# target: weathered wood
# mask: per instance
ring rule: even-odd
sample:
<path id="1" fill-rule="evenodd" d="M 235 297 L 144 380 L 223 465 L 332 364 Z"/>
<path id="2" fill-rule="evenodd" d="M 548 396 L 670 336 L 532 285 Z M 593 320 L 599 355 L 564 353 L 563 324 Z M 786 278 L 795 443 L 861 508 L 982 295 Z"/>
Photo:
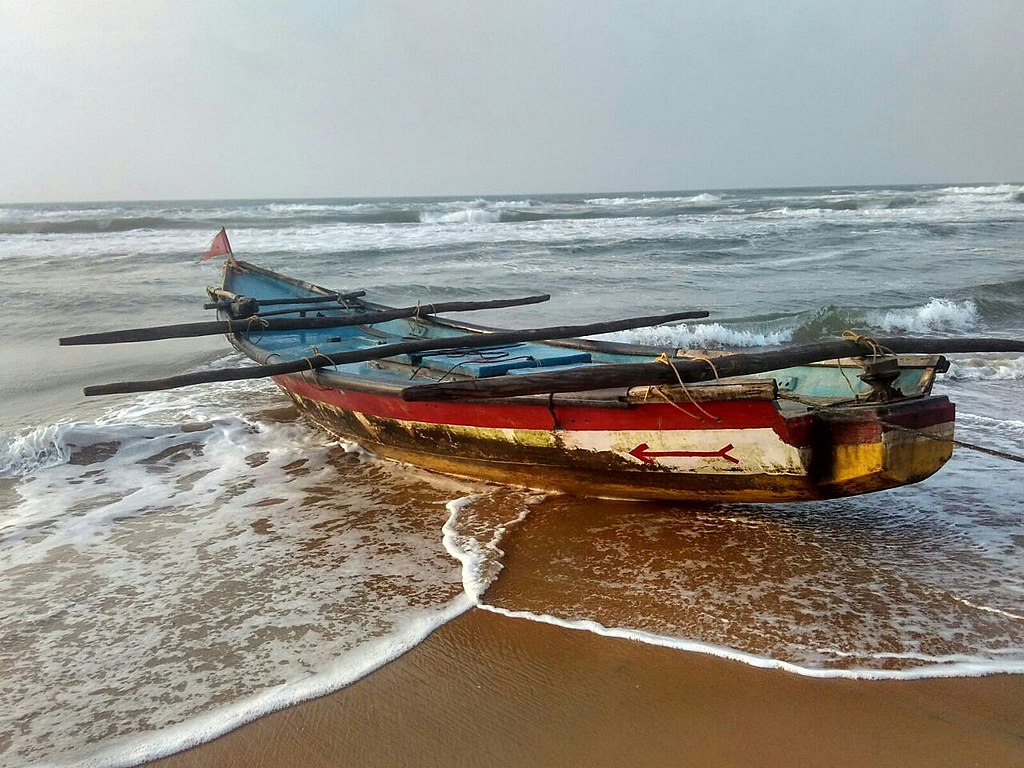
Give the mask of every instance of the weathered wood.
<path id="1" fill-rule="evenodd" d="M 270 306 L 328 302 L 335 302 L 362 297 L 366 295 L 366 291 L 361 290 L 353 292 L 329 294 L 322 296 L 316 296 L 293 298 L 284 297 L 258 300 L 261 306 Z"/>
<path id="2" fill-rule="evenodd" d="M 419 352 L 487 347 L 505 344 L 598 334 L 656 325 L 672 321 L 708 317 L 706 311 L 682 311 L 673 313 L 574 326 L 561 326 L 489 333 L 476 333 L 443 338 L 417 339 L 344 352 L 329 354 L 320 353 L 301 360 L 243 368 L 212 369 L 158 380 L 116 383 L 86 387 L 83 392 L 88 396 L 162 390 L 204 383 L 267 377 L 299 372 L 328 366 L 359 362 Z"/>
<path id="3" fill-rule="evenodd" d="M 361 290 L 342 294 L 336 293 L 317 296 L 290 298 L 286 297 L 258 300 L 259 307 L 270 306 L 304 304 L 337 304 L 346 300 L 359 298 L 366 295 L 366 291 Z M 218 297 L 218 301 L 208 302 L 203 305 L 203 309 L 216 309 L 228 307 L 233 299 L 239 298 L 236 294 L 220 289 L 207 289 L 211 296 Z"/>
<path id="4" fill-rule="evenodd" d="M 86 334 L 61 338 L 59 345 L 82 345 L 136 342 L 172 338 L 181 338 L 234 333 L 259 333 L 275 331 L 320 329 L 346 326 L 370 324 L 419 315 L 511 307 L 538 303 L 550 300 L 548 294 L 522 298 L 481 301 L 444 302 L 330 317 L 292 318 L 265 320 L 254 318 L 200 322 Z"/>
<path id="5" fill-rule="evenodd" d="M 843 357 L 871 355 L 871 347 L 855 341 L 827 341 L 770 351 L 722 355 L 713 358 L 714 367 L 702 360 L 672 359 L 672 366 L 655 362 L 588 366 L 568 370 L 411 386 L 402 390 L 403 399 L 409 401 L 444 401 L 468 399 L 500 398 L 536 394 L 579 392 L 602 388 L 670 384 L 678 383 L 677 375 L 685 383 L 711 380 L 716 378 L 749 375 Z M 896 353 L 927 353 L 1024 352 L 1024 340 L 985 338 L 948 339 L 888 337 L 873 339 L 876 343 Z"/>
<path id="6" fill-rule="evenodd" d="M 628 388 L 624 401 L 631 404 L 664 401 L 683 403 L 692 402 L 716 402 L 746 400 L 775 400 L 778 393 L 778 384 L 773 378 L 763 380 L 748 380 L 741 383 L 714 383 L 691 387 L 685 390 L 678 386 L 664 385 L 650 385 Z"/>
<path id="7" fill-rule="evenodd" d="M 279 317 L 291 314 L 300 313 L 306 313 L 303 317 L 317 316 L 309 314 L 338 308 L 338 304 L 332 305 L 304 305 L 291 308 L 286 308 L 264 311 L 261 304 L 258 312 L 255 316 L 260 318 Z"/>

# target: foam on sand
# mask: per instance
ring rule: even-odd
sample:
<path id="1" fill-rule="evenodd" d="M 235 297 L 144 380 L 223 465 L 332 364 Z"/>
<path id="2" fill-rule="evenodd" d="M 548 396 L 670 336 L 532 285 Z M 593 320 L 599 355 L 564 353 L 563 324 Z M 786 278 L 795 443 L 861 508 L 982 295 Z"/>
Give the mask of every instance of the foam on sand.
<path id="1" fill-rule="evenodd" d="M 0 755 L 2 762 L 129 766 L 210 739 L 259 715 L 349 684 L 417 644 L 435 628 L 474 605 L 449 557 L 438 544 L 445 489 L 406 479 L 394 464 L 352 455 L 299 423 L 252 420 L 232 415 L 178 426 L 133 421 L 128 423 L 51 425 L 5 445 L 11 505 L 0 522 L 0 621 L 14 642 L 0 647 L 1 691 L 7 706 L 0 714 L 0 731 L 13 736 Z"/>

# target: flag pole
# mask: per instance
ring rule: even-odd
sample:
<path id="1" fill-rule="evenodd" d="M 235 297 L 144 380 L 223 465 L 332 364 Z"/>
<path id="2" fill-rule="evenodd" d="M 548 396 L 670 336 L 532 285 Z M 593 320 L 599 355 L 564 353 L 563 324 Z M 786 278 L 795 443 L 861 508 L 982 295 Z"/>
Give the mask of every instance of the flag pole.
<path id="1" fill-rule="evenodd" d="M 227 251 L 228 261 L 235 261 L 232 249 L 226 232 L 226 228 L 222 227 L 221 232 Z"/>

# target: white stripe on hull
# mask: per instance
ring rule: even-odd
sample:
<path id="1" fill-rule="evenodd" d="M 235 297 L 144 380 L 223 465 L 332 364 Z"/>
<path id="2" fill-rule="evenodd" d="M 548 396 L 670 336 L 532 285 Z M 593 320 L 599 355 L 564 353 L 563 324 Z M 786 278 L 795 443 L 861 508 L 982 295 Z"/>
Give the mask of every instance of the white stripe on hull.
<path id="1" fill-rule="evenodd" d="M 769 474 L 805 475 L 808 453 L 786 443 L 770 428 L 653 431 L 645 430 L 608 431 L 598 430 L 534 430 L 503 428 L 484 428 L 448 425 L 444 430 L 477 438 L 504 442 L 514 446 L 555 448 L 568 452 L 614 453 L 640 467 L 647 465 L 669 468 L 678 473 L 709 474 L 733 473 L 754 475 Z M 412 435 L 422 425 L 418 422 L 396 421 Z M 436 429 L 437 425 L 422 424 L 423 428 Z M 365 426 L 371 427 L 369 420 L 359 419 Z"/>

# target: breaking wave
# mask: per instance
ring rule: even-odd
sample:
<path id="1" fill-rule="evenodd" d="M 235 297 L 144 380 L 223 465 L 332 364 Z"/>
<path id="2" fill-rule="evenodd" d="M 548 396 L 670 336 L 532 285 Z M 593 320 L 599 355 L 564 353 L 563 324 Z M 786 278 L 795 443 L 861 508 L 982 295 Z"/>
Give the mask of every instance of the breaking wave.
<path id="1" fill-rule="evenodd" d="M 961 332 L 974 330 L 978 326 L 979 316 L 978 307 L 972 299 L 958 302 L 939 298 L 933 298 L 923 306 L 887 310 L 882 313 L 871 313 L 866 317 L 872 325 L 884 331 L 895 332 L 928 333 L 938 331 L 956 331 Z"/>
<path id="2" fill-rule="evenodd" d="M 669 348 L 715 349 L 720 348 L 745 348 L 782 345 L 793 340 L 793 330 L 782 330 L 769 332 L 729 327 L 721 323 L 707 323 L 690 325 L 664 326 L 637 329 L 610 334 L 600 337 L 607 340 Z"/>
<path id="3" fill-rule="evenodd" d="M 969 381 L 988 380 L 1024 380 L 1024 356 L 1011 358 L 990 356 L 986 357 L 950 358 L 950 367 L 945 377 L 949 379 Z"/>
<path id="4" fill-rule="evenodd" d="M 708 323 L 683 324 L 630 330 L 600 337 L 609 340 L 662 347 L 696 348 L 701 349 L 769 347 L 793 343 L 806 343 L 840 337 L 847 330 L 872 333 L 906 333 L 923 335 L 942 332 L 970 332 L 980 324 L 978 308 L 972 300 L 956 301 L 934 298 L 925 304 L 914 307 L 871 310 L 831 306 L 773 319 L 755 318 L 725 320 Z"/>
<path id="5" fill-rule="evenodd" d="M 42 469 L 67 462 L 71 452 L 68 437 L 84 427 L 84 425 L 62 424 L 41 426 L 23 435 L 6 435 L 0 438 L 0 478 L 9 478 L 27 476 Z"/>
<path id="6" fill-rule="evenodd" d="M 656 204 L 695 204 L 719 203 L 723 199 L 721 196 L 705 192 L 689 196 L 626 196 L 589 198 L 585 200 L 587 204 L 612 207 L 617 206 L 638 206 Z"/>
<path id="7" fill-rule="evenodd" d="M 490 223 L 501 221 L 501 213 L 481 207 L 476 207 L 447 212 L 424 211 L 419 214 L 419 221 L 423 223 L 436 224 L 467 223 L 471 224 Z"/>

